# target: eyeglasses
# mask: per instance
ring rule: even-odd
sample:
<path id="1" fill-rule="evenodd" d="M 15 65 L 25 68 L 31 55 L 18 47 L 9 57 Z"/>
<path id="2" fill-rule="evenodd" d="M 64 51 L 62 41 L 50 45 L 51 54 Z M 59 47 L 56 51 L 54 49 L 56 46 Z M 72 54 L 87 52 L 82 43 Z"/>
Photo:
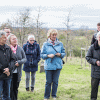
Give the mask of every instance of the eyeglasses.
<path id="1" fill-rule="evenodd" d="M 5 32 L 8 33 L 12 33 L 10 32 Z"/>
<path id="2" fill-rule="evenodd" d="M 34 40 L 29 40 L 32 41 L 36 41 Z"/>

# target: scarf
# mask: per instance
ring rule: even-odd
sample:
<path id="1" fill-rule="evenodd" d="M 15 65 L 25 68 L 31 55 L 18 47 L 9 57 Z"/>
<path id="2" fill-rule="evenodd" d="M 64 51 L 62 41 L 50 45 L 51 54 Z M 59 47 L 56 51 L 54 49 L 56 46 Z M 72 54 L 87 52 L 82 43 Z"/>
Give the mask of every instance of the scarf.
<path id="1" fill-rule="evenodd" d="M 17 44 L 14 48 L 11 44 L 10 48 L 11 46 L 11 50 L 14 51 L 12 52 L 16 54 L 17 46 Z"/>
<path id="2" fill-rule="evenodd" d="M 48 42 L 54 45 L 55 45 L 56 42 L 57 44 L 57 40 L 53 41 L 49 38 L 48 37 Z"/>

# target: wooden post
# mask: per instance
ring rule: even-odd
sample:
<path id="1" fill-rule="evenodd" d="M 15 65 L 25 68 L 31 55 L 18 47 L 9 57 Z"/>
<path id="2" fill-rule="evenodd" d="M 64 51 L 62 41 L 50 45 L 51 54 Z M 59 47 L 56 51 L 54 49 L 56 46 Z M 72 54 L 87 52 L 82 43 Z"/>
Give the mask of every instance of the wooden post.
<path id="1" fill-rule="evenodd" d="M 86 56 L 86 48 L 85 50 L 85 58 Z M 85 60 L 85 68 L 86 66 L 86 58 Z"/>
<path id="2" fill-rule="evenodd" d="M 81 49 L 81 68 L 82 66 L 82 47 Z"/>

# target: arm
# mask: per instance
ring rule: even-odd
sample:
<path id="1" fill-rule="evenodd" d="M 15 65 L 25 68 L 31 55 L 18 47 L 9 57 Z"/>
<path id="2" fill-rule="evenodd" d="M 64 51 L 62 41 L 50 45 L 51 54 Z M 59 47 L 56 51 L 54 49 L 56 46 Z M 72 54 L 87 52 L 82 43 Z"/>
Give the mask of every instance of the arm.
<path id="1" fill-rule="evenodd" d="M 26 52 L 26 44 L 24 44 L 23 47 L 24 52 Z"/>
<path id="2" fill-rule="evenodd" d="M 87 62 L 93 65 L 97 65 L 96 64 L 97 59 L 93 58 L 93 46 L 91 46 L 88 51 L 86 57 Z"/>
<path id="3" fill-rule="evenodd" d="M 61 53 L 60 57 L 63 58 L 64 58 L 65 54 L 66 56 L 65 50 L 62 43 L 61 44 Z"/>
<path id="4" fill-rule="evenodd" d="M 92 38 L 91 45 L 97 40 L 94 38 L 94 34 Z"/>
<path id="5" fill-rule="evenodd" d="M 40 59 L 40 46 L 38 44 L 37 53 L 37 60 L 39 63 Z"/>
<path id="6" fill-rule="evenodd" d="M 1 63 L 0 65 L 0 69 L 4 68 L 3 67 Z"/>
<path id="7" fill-rule="evenodd" d="M 13 54 L 10 48 L 10 59 L 8 67 L 10 73 L 11 72 L 15 69 L 15 62 L 17 59 L 15 55 L 14 56 L 14 52 Z"/>
<path id="8" fill-rule="evenodd" d="M 46 59 L 48 58 L 46 49 L 45 44 L 45 42 L 42 47 L 40 57 L 45 60 Z"/>
<path id="9" fill-rule="evenodd" d="M 20 47 L 21 51 L 21 55 L 19 55 L 23 57 L 22 58 L 21 60 L 17 60 L 18 64 L 21 65 L 26 62 L 26 56 L 24 50 L 21 48 Z"/>

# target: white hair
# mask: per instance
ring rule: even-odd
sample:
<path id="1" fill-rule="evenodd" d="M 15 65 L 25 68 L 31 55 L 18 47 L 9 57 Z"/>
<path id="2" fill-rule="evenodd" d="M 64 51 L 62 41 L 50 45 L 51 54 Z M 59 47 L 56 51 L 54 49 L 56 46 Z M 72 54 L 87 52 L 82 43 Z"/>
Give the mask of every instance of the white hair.
<path id="1" fill-rule="evenodd" d="M 2 35 L 6 35 L 6 32 L 2 30 L 0 30 L 0 37 L 1 39 Z"/>
<path id="2" fill-rule="evenodd" d="M 33 35 L 29 35 L 28 37 L 28 41 L 30 38 L 34 38 L 35 41 L 35 36 Z"/>
<path id="3" fill-rule="evenodd" d="M 97 38 L 100 34 L 100 30 L 97 34 L 96 38 L 97 40 Z"/>

